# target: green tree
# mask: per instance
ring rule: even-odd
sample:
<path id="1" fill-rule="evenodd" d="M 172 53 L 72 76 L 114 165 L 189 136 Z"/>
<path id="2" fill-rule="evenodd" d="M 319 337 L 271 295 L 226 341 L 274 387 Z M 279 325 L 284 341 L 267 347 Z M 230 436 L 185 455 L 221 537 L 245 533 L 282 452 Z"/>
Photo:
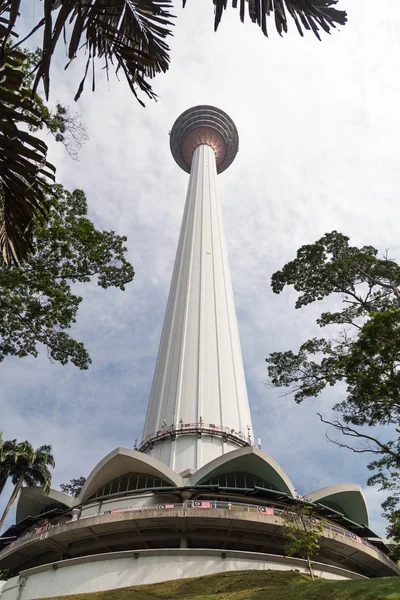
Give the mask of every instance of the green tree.
<path id="1" fill-rule="evenodd" d="M 338 445 L 358 453 L 372 453 L 377 457 L 368 467 L 374 474 L 368 481 L 369 485 L 380 484 L 381 488 L 393 492 L 384 505 L 385 513 L 391 524 L 388 532 L 400 541 L 399 480 L 400 454 L 399 425 L 400 413 L 400 265 L 387 256 L 378 257 L 378 250 L 371 246 L 358 247 L 350 246 L 348 237 L 333 230 L 313 244 L 302 246 L 297 252 L 297 257 L 272 276 L 272 290 L 280 294 L 286 286 L 292 286 L 299 294 L 295 306 L 299 308 L 327 298 L 339 299 L 339 310 L 323 312 L 317 320 L 319 327 L 334 326 L 334 333 L 328 337 L 309 339 L 302 344 L 297 352 L 289 351 L 271 353 L 267 359 L 269 378 L 274 387 L 288 387 L 294 394 L 295 401 L 300 404 L 304 399 L 318 396 L 328 387 L 344 384 L 345 398 L 334 406 L 334 410 L 341 414 L 343 422 L 321 420 L 331 425 L 350 442 L 337 441 Z M 391 438 L 383 440 L 357 428 L 365 425 L 370 426 L 383 425 Z"/>
<path id="2" fill-rule="evenodd" d="M 149 82 L 157 73 L 168 71 L 170 59 L 166 38 L 172 33 L 173 15 L 169 12 L 172 7 L 172 0 L 61 0 L 43 1 L 43 16 L 23 40 L 16 42 L 16 28 L 22 0 L 0 0 L 0 110 L 4 116 L 0 123 L 0 249 L 6 263 L 24 261 L 31 250 L 31 225 L 34 217 L 47 218 L 46 196 L 49 183 L 54 180 L 55 169 L 47 160 L 47 147 L 44 142 L 25 131 L 23 124 L 34 125 L 43 112 L 37 94 L 38 86 L 42 82 L 46 100 L 49 96 L 51 63 L 55 50 L 61 42 L 65 46 L 68 59 L 67 66 L 79 55 L 85 54 L 86 60 L 83 76 L 76 93 L 75 100 L 82 94 L 87 76 L 92 73 L 92 90 L 95 90 L 96 59 L 101 59 L 108 78 L 110 69 L 123 73 L 133 94 L 143 106 L 139 93 L 143 93 L 152 99 L 157 98 Z M 319 29 L 327 32 L 338 24 L 345 25 L 346 13 L 335 8 L 337 0 L 280 0 L 261 2 L 240 0 L 240 19 L 244 20 L 247 5 L 249 17 L 267 36 L 267 20 L 273 18 L 279 35 L 288 30 L 286 12 L 293 18 L 299 33 L 303 36 L 303 29 L 310 30 L 319 38 Z M 24 80 L 26 73 L 21 66 L 28 58 L 16 48 L 32 35 L 43 30 L 42 45 L 38 54 L 31 90 Z M 69 132 L 59 129 L 58 135 L 74 143 L 78 124 L 76 114 L 70 114 L 68 120 L 73 126 Z M 215 12 L 215 29 L 217 29 L 228 0 L 213 0 Z M 58 109 L 51 120 L 57 128 L 57 119 L 65 117 Z M 232 6 L 237 7 L 237 0 L 233 0 Z"/>
<path id="3" fill-rule="evenodd" d="M 1 494 L 8 479 L 12 466 L 16 463 L 18 456 L 19 452 L 18 445 L 16 439 L 12 440 L 4 441 L 1 434 L 0 445 L 0 494 Z"/>
<path id="4" fill-rule="evenodd" d="M 77 498 L 80 494 L 82 488 L 86 481 L 85 477 L 82 476 L 77 479 L 71 479 L 68 484 L 60 484 L 60 488 L 62 492 L 72 496 L 72 497 Z"/>
<path id="5" fill-rule="evenodd" d="M 323 535 L 323 522 L 311 507 L 302 505 L 288 508 L 284 510 L 282 516 L 284 523 L 282 532 L 286 540 L 284 549 L 287 556 L 295 556 L 307 560 L 310 576 L 314 580 L 311 558 L 317 556 L 320 546 L 320 540 Z"/>
<path id="6" fill-rule="evenodd" d="M 77 190 L 71 193 L 59 185 L 54 187 L 47 199 L 49 210 L 47 223 L 37 220 L 33 228 L 33 243 L 34 251 L 28 260 L 19 266 L 0 266 L 0 362 L 7 355 L 23 357 L 29 355 L 38 356 L 38 343 L 45 344 L 50 358 L 65 364 L 70 361 L 81 369 L 87 369 L 91 360 L 83 344 L 70 336 L 67 331 L 75 321 L 82 298 L 72 292 L 71 285 L 77 282 L 84 283 L 96 279 L 98 285 L 105 289 L 111 286 L 124 290 L 126 284 L 132 280 L 134 275 L 133 267 L 126 259 L 126 237 L 120 236 L 111 231 L 99 231 L 87 217 L 87 204 L 84 192 Z"/>
<path id="7" fill-rule="evenodd" d="M 54 457 L 51 453 L 51 446 L 44 445 L 35 450 L 29 442 L 26 441 L 18 444 L 18 457 L 11 469 L 9 474 L 14 488 L 0 520 L 0 532 L 9 511 L 16 499 L 23 485 L 30 486 L 41 485 L 45 493 L 50 490 L 51 478 L 49 467 L 55 467 Z"/>

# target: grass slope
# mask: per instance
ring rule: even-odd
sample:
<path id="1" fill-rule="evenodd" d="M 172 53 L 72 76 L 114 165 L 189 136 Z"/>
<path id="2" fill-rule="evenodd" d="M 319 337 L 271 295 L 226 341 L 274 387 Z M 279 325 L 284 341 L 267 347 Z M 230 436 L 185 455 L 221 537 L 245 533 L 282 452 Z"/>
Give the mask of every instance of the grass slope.
<path id="1" fill-rule="evenodd" d="M 145 585 L 102 592 L 72 595 L 57 597 L 67 600 L 400 600 L 400 577 L 391 577 L 366 580 L 346 581 L 329 581 L 320 579 L 313 582 L 308 576 L 291 572 L 263 571 L 238 571 L 219 574 L 196 578 L 178 580 L 149 585 Z"/>

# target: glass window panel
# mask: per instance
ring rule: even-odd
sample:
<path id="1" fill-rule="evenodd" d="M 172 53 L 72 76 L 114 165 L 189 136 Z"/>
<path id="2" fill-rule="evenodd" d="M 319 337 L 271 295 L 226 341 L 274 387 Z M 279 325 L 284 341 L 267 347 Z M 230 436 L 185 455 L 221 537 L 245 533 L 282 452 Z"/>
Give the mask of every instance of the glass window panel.
<path id="1" fill-rule="evenodd" d="M 140 474 L 138 477 L 138 482 L 137 489 L 144 489 L 146 485 L 146 475 Z"/>
<path id="2" fill-rule="evenodd" d="M 236 487 L 243 488 L 245 487 L 245 478 L 244 473 L 237 473 L 236 476 Z"/>
<path id="3" fill-rule="evenodd" d="M 111 482 L 110 489 L 110 494 L 114 494 L 118 493 L 119 478 Z"/>
<path id="4" fill-rule="evenodd" d="M 137 482 L 138 478 L 137 474 L 130 474 L 129 486 L 128 488 L 129 490 L 133 490 L 137 489 Z"/>
<path id="5" fill-rule="evenodd" d="M 129 474 L 124 474 L 120 479 L 119 492 L 123 492 L 127 491 L 128 487 Z"/>
<path id="6" fill-rule="evenodd" d="M 228 474 L 227 475 L 227 487 L 236 487 L 235 480 L 235 475 L 234 473 L 230 473 Z"/>

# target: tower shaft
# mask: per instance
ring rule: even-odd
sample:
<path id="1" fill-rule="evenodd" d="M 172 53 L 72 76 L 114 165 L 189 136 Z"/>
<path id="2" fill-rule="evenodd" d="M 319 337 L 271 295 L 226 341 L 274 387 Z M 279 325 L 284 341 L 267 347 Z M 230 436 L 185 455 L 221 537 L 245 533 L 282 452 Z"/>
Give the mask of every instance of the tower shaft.
<path id="1" fill-rule="evenodd" d="M 217 191 L 217 174 L 215 154 L 211 146 L 202 143 L 193 152 L 188 191 L 167 307 L 142 442 L 141 450 L 159 459 L 179 473 L 189 468 L 196 470 L 213 459 L 240 446 L 252 443 L 251 421 L 223 226 Z"/>

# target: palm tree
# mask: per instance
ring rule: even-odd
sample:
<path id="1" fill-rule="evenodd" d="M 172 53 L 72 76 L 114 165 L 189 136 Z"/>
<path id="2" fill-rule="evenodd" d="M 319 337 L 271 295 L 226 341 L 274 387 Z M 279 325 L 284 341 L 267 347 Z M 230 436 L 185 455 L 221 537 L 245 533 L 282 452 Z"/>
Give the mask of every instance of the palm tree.
<path id="1" fill-rule="evenodd" d="M 0 433 L 0 495 L 3 490 L 9 476 L 11 467 L 15 464 L 18 456 L 18 445 L 16 439 L 7 441 L 3 441 L 3 437 Z"/>
<path id="2" fill-rule="evenodd" d="M 10 509 L 17 497 L 23 485 L 32 486 L 39 485 L 43 487 L 44 492 L 49 492 L 51 481 L 51 475 L 48 468 L 49 466 L 54 468 L 55 464 L 54 458 L 51 452 L 51 446 L 47 445 L 40 446 L 36 451 L 28 441 L 17 444 L 18 455 L 15 464 L 11 465 L 9 471 L 9 475 L 14 486 L 14 489 L 7 504 L 0 521 L 0 531 Z"/>

